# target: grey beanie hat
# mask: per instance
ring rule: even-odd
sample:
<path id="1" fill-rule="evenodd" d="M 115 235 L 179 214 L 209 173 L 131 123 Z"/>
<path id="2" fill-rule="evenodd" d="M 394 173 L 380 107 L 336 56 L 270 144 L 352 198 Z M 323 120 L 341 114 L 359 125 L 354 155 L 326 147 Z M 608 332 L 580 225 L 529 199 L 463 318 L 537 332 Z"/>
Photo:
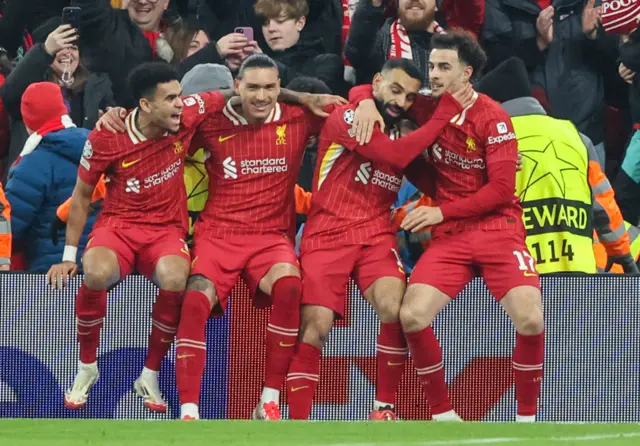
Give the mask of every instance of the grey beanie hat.
<path id="1" fill-rule="evenodd" d="M 181 85 L 183 89 L 183 94 L 188 95 L 233 88 L 233 78 L 229 69 L 225 66 L 217 64 L 199 64 L 186 73 L 181 81 Z"/>

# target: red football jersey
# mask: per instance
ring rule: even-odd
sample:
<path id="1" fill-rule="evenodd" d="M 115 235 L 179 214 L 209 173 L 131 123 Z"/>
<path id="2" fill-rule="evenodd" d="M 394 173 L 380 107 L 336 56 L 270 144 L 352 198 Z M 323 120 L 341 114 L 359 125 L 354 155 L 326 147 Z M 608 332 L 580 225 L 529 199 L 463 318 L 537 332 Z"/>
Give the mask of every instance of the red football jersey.
<path id="1" fill-rule="evenodd" d="M 198 130 L 198 141 L 207 151 L 205 164 L 209 177 L 209 197 L 196 225 L 196 235 L 206 233 L 214 237 L 235 236 L 273 232 L 287 232 L 293 220 L 294 185 L 296 184 L 302 159 L 308 138 L 319 133 L 325 119 L 314 116 L 306 108 L 277 103 L 264 124 L 251 125 L 228 103 L 223 110 L 205 121 Z"/>
<path id="2" fill-rule="evenodd" d="M 118 135 L 105 131 L 92 131 L 85 146 L 78 173 L 80 180 L 94 186 L 103 173 L 107 178 L 107 191 L 102 210 L 94 227 L 107 226 L 117 228 L 136 226 L 154 226 L 188 228 L 187 198 L 184 180 L 184 160 L 198 125 L 208 116 L 222 109 L 225 103 L 223 95 L 216 92 L 183 97 L 184 105 L 179 132 L 148 140 L 137 127 L 135 122 L 138 109 L 131 111 L 125 119 L 127 131 Z"/>
<path id="3" fill-rule="evenodd" d="M 318 159 L 315 170 L 311 208 L 304 228 L 301 249 L 305 251 L 345 244 L 367 244 L 375 242 L 375 237 L 394 233 L 390 218 L 390 210 L 395 201 L 402 182 L 402 175 L 383 163 L 373 161 L 355 152 L 358 144 L 355 138 L 350 135 L 351 128 L 356 106 L 348 105 L 338 108 L 331 114 L 321 132 L 318 147 Z M 392 138 L 398 135 L 393 131 Z"/>
<path id="4" fill-rule="evenodd" d="M 514 166 L 514 177 L 518 150 L 516 136 L 509 116 L 498 103 L 485 95 L 479 93 L 474 103 L 457 116 L 453 118 L 433 145 L 428 149 L 429 159 L 436 173 L 435 185 L 436 189 L 435 200 L 440 206 L 466 198 L 478 192 L 487 184 L 493 164 L 505 161 L 512 161 Z M 515 192 L 511 200 L 488 214 L 466 219 L 447 219 L 434 229 L 434 235 L 471 229 L 500 230 L 514 228 L 522 230 L 522 210 Z M 424 119 L 433 108 L 433 102 L 420 100 L 414 105 L 417 118 Z"/>

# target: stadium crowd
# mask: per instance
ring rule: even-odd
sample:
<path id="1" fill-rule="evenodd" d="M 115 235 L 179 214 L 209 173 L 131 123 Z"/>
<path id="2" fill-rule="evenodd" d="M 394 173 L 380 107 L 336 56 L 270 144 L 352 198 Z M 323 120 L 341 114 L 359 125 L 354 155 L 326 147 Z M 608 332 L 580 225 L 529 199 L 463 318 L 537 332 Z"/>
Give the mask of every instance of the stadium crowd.
<path id="1" fill-rule="evenodd" d="M 472 159 L 482 141 L 469 135 L 463 142 L 470 157 L 456 157 L 420 132 L 427 127 L 417 108 L 421 100 L 436 95 L 452 66 L 431 61 L 432 49 L 448 49 L 444 35 L 459 36 L 453 47 L 461 55 L 477 55 L 466 39 L 479 43 L 482 55 L 466 61 L 473 90 L 492 98 L 512 120 L 498 123 L 498 136 L 489 137 L 489 145 L 517 140 L 520 157 L 517 175 L 505 183 L 520 200 L 526 239 L 524 255 L 516 256 L 526 277 L 529 258 L 536 274 L 639 273 L 640 245 L 640 66 L 640 0 L 19 0 L 4 0 L 0 28 L 0 271 L 50 272 L 52 265 L 81 258 L 89 242 L 96 245 L 103 203 L 117 181 L 108 175 L 81 173 L 104 162 L 92 134 L 117 134 L 141 144 L 147 140 L 129 110 L 140 108 L 148 91 L 144 77 L 179 81 L 185 109 L 197 104 L 202 120 L 211 108 L 225 105 L 206 93 L 220 91 L 247 97 L 253 93 L 246 69 L 276 67 L 280 85 L 288 90 L 279 100 L 305 106 L 322 115 L 310 97 L 326 106 L 345 107 L 336 97 L 346 98 L 359 109 L 343 111 L 337 124 L 328 117 L 326 126 L 354 125 L 343 130 L 365 147 L 376 146 L 372 123 L 384 124 L 366 104 L 385 73 L 402 71 L 408 78 L 394 79 L 389 91 L 406 97 L 385 111 L 397 117 L 390 135 L 407 143 L 387 146 L 401 152 L 421 135 L 424 149 L 430 148 L 430 156 L 470 171 L 478 167 Z M 448 218 L 474 218 L 461 205 L 442 205 L 445 220 L 424 216 L 424 224 L 411 220 L 416 210 L 437 209 L 433 196 L 423 194 L 422 178 L 409 174 L 410 161 L 387 155 L 381 160 L 408 173 L 399 177 L 364 162 L 357 168 L 355 182 L 383 187 L 395 203 L 387 215 L 398 235 L 389 246 L 398 246 L 398 268 L 403 284 L 423 254 L 437 247 L 437 223 L 455 229 Z M 219 229 L 228 226 L 224 205 L 205 211 L 206 200 L 232 200 L 219 178 L 210 178 L 205 164 L 215 157 L 201 138 L 216 138 L 219 143 L 234 137 L 233 130 L 214 120 L 173 145 L 174 153 L 190 152 L 177 171 L 162 171 L 158 184 L 184 171 L 190 234 L 182 243 L 187 257 L 199 230 L 218 237 L 257 236 L 252 227 L 236 233 Z M 325 196 L 314 197 L 347 142 L 322 148 L 322 119 L 304 113 L 305 130 L 295 134 L 291 123 L 277 128 L 278 141 L 304 137 L 305 152 L 292 164 L 301 166 L 297 181 L 290 189 L 296 216 L 285 232 L 304 253 L 318 248 L 302 236 L 321 232 L 315 207 L 327 205 Z M 254 416 L 265 419 L 279 418 L 279 390 L 286 378 L 291 396 L 318 381 L 318 372 L 307 366 L 321 350 L 335 314 L 340 314 L 339 301 L 328 314 L 302 312 L 301 345 L 292 359 L 280 351 L 267 364 L 280 364 L 278 370 L 265 376 L 265 391 Z M 182 321 L 155 318 L 151 340 L 177 334 L 177 355 L 193 356 L 203 348 L 184 324 L 186 303 L 180 302 L 190 268 L 184 269 L 181 259 L 150 272 L 168 305 L 182 309 Z M 263 268 L 261 275 L 247 279 L 275 301 L 269 326 L 280 346 L 295 345 L 299 325 L 288 326 L 298 283 L 289 272 Z M 93 298 L 126 275 L 122 262 L 95 274 L 97 261 L 102 267 L 110 262 L 94 255 L 83 260 Z M 164 403 L 151 383 L 166 350 L 151 352 L 136 388 L 152 410 L 163 410 Z M 200 385 L 192 376 L 202 376 L 203 361 L 177 377 L 185 417 L 196 418 Z M 224 311 L 225 296 L 237 279 L 216 287 L 199 272 L 195 255 L 192 273 L 203 279 L 189 282 L 186 292 L 201 291 L 215 311 Z M 87 381 L 70 389 L 65 401 L 68 407 L 82 407 L 98 374 L 86 369 Z M 89 312 L 80 329 L 98 327 L 92 338 L 93 353 L 81 352 L 81 364 L 94 364 L 103 314 Z M 445 393 L 424 384 L 434 413 L 455 419 Z M 66 225 L 77 208 L 80 179 L 92 187 L 84 191 L 87 221 L 80 229 Z M 376 296 L 389 290 L 380 288 L 369 297 L 383 324 L 397 324 L 398 309 L 387 308 Z M 406 321 L 407 343 L 380 349 L 392 360 L 422 342 Z M 541 320 L 519 319 L 517 311 L 509 313 L 524 338 L 541 336 Z M 392 403 L 395 383 L 390 382 L 374 408 L 380 417 L 393 417 Z M 445 96 L 463 111 L 448 117 L 461 126 L 472 103 L 462 94 Z M 371 283 L 366 264 L 356 264 L 361 253 L 355 253 L 355 278 L 364 294 Z M 303 261 L 302 270 L 305 287 L 322 287 L 322 277 L 316 278 Z M 232 151 L 222 162 L 225 179 L 238 177 Z M 293 116 L 288 105 L 277 106 L 262 122 Z M 146 185 L 131 177 L 118 194 L 137 193 Z M 535 397 L 516 395 L 529 404 L 519 417 L 535 417 Z M 224 118 L 239 125 L 248 123 L 227 104 Z M 310 408 L 303 401 L 290 413 L 293 418 L 308 418 Z M 436 360 L 430 357 L 421 374 L 439 373 Z M 525 373 L 541 372 L 541 359 L 524 367 Z M 69 257 L 69 233 L 74 230 L 76 251 Z M 414 326 L 430 325 L 429 317 L 414 317 Z M 268 194 L 274 184 L 262 184 L 255 194 Z M 233 243 L 208 248 L 233 253 Z M 331 242 L 344 249 L 351 241 L 337 238 Z M 107 146 L 116 153 L 126 144 L 121 141 Z M 417 83 L 418 99 L 404 91 Z M 191 315 L 188 323 L 196 327 L 206 323 Z M 213 220 L 214 230 L 202 224 L 201 211 L 208 221 Z M 172 69 L 164 73 L 154 62 L 162 62 Z M 364 157 L 379 161 L 372 148 Z M 192 311 L 208 316 L 212 307 Z M 166 202 L 169 214 L 177 202 Z M 321 302 L 302 300 L 313 308 Z M 113 207 L 103 209 L 111 217 Z"/>

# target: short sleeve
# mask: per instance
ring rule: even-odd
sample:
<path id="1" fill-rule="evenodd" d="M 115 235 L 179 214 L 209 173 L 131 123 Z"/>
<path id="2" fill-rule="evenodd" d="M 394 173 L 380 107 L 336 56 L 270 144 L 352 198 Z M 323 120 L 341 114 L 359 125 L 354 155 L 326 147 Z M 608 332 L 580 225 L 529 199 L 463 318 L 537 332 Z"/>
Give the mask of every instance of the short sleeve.
<path id="1" fill-rule="evenodd" d="M 198 126 L 207 118 L 223 110 L 226 104 L 225 96 L 219 92 L 204 92 L 183 97 L 183 102 L 184 106 L 183 113 L 183 120 L 190 126 Z"/>
<path id="2" fill-rule="evenodd" d="M 98 182 L 100 178 L 107 170 L 111 164 L 112 160 L 111 158 L 110 141 L 101 136 L 98 132 L 94 130 L 90 134 L 85 144 L 79 166 L 78 171 L 78 175 L 80 179 L 91 186 L 95 186 Z"/>
<path id="3" fill-rule="evenodd" d="M 351 106 L 339 108 L 333 111 L 327 119 L 322 130 L 321 139 L 328 140 L 329 143 L 335 143 L 340 145 L 353 152 L 358 146 L 358 144 L 352 129 L 353 120 L 355 116 L 355 107 Z"/>
<path id="4" fill-rule="evenodd" d="M 490 116 L 484 124 L 482 137 L 484 141 L 486 149 L 486 157 L 487 165 L 498 162 L 505 161 L 517 162 L 517 138 L 510 117 L 506 112 L 502 113 L 498 112 Z"/>

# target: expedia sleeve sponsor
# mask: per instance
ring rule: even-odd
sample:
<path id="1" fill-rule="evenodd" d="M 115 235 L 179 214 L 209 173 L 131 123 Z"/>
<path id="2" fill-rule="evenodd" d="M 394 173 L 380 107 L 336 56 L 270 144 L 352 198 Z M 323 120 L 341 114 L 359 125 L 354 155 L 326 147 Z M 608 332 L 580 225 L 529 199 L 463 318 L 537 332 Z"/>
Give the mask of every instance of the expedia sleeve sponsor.
<path id="1" fill-rule="evenodd" d="M 542 115 L 519 116 L 512 119 L 518 142 L 518 148 L 523 157 L 522 171 L 518 172 L 516 179 L 516 192 L 523 206 L 523 221 L 527 234 L 527 245 L 537 264 L 538 271 L 542 274 L 565 272 L 596 273 L 596 264 L 592 246 L 593 222 L 593 207 L 591 190 L 588 181 L 588 152 L 573 124 Z"/>

